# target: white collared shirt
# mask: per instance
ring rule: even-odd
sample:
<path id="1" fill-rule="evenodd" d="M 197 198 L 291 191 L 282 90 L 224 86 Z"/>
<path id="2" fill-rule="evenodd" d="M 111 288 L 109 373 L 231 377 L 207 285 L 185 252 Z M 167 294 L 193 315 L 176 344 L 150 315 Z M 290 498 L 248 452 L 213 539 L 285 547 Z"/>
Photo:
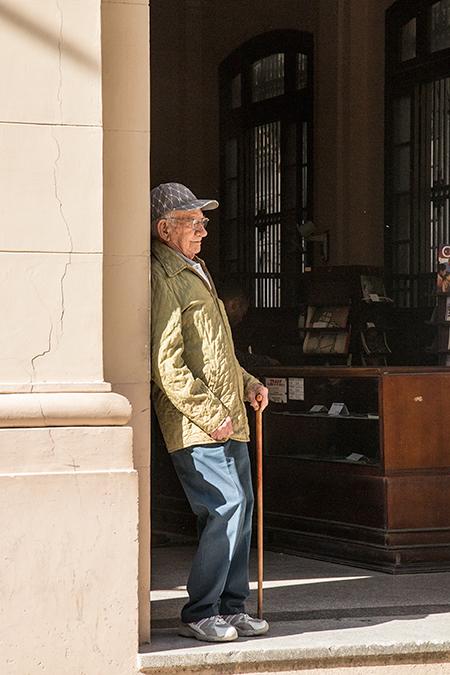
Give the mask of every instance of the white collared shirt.
<path id="1" fill-rule="evenodd" d="M 207 283 L 210 288 L 211 288 L 211 284 L 206 273 L 200 263 L 195 262 L 194 260 L 190 259 L 180 252 L 176 251 L 177 254 L 181 257 L 192 267 L 198 272 Z"/>

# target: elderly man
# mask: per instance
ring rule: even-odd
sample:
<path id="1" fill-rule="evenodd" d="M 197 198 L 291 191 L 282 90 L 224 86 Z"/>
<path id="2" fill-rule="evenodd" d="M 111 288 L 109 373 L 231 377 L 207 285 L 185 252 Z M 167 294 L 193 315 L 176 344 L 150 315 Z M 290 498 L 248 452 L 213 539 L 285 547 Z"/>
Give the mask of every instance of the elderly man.
<path id="1" fill-rule="evenodd" d="M 267 389 L 239 366 L 235 356 L 231 332 L 223 304 L 218 298 L 213 282 L 203 262 L 198 258 L 208 221 L 202 211 L 217 208 L 216 200 L 198 200 L 189 189 L 179 183 L 165 183 L 151 190 L 152 231 L 152 395 L 160 426 L 175 468 L 197 519 L 199 544 L 187 585 L 189 599 L 182 610 L 179 634 L 210 642 L 231 641 L 240 636 L 261 635 L 269 629 L 266 621 L 247 616 L 243 605 L 249 594 L 248 563 L 252 523 L 253 495 L 247 444 L 249 433 L 244 400 L 248 400 L 255 410 L 267 406 Z M 261 404 L 256 399 L 258 394 L 262 395 Z"/>

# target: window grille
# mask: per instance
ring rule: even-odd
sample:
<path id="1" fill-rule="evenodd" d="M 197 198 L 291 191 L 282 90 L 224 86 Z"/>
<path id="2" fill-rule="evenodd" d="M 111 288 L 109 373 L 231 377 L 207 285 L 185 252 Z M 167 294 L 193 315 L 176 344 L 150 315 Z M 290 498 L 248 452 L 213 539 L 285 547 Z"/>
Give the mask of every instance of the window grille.
<path id="1" fill-rule="evenodd" d="M 392 271 L 394 296 L 398 305 L 406 307 L 433 305 L 439 246 L 450 242 L 450 27 L 450 0 L 435 2 L 428 0 L 398 0 L 386 13 L 386 114 L 387 145 L 386 159 L 386 267 Z"/>
<path id="2" fill-rule="evenodd" d="M 437 80 L 427 85 L 427 97 L 430 101 L 430 197 L 430 218 L 431 222 L 429 248 L 430 252 L 429 268 L 431 272 L 435 267 L 439 245 L 450 242 L 450 226 L 449 215 L 450 193 L 450 77 Z"/>
<path id="3" fill-rule="evenodd" d="M 297 89 L 302 89 L 307 87 L 308 83 L 308 58 L 306 54 L 297 54 Z"/>
<path id="4" fill-rule="evenodd" d="M 252 134 L 255 173 L 254 178 L 255 191 L 254 212 L 255 234 L 255 268 L 258 280 L 256 287 L 255 306 L 260 307 L 275 307 L 280 306 L 280 282 L 279 275 L 281 271 L 281 136 L 281 123 L 277 121 L 255 127 Z"/>
<path id="5" fill-rule="evenodd" d="M 441 0 L 431 5 L 431 19 L 430 42 L 430 49 L 432 53 L 450 47 L 450 0 Z"/>
<path id="6" fill-rule="evenodd" d="M 220 68 L 221 154 L 221 276 L 238 278 L 257 308 L 274 308 L 298 304 L 299 281 L 305 262 L 298 225 L 312 218 L 312 144 L 308 130 L 312 122 L 313 102 L 313 42 L 311 34 L 288 30 L 261 35 L 243 45 L 225 60 Z"/>
<path id="7" fill-rule="evenodd" d="M 257 61 L 252 64 L 252 101 L 256 102 L 275 97 L 284 93 L 284 53 L 274 54 Z"/>

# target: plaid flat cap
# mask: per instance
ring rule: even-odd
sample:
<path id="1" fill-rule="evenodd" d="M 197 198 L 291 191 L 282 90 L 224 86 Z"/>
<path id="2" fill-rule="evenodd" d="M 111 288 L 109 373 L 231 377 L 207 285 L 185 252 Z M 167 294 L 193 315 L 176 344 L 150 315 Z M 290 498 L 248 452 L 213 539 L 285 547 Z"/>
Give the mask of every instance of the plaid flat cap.
<path id="1" fill-rule="evenodd" d="M 193 210 L 198 209 L 209 210 L 217 208 L 219 204 L 216 200 L 206 199 L 197 199 L 195 195 L 186 187 L 179 183 L 164 183 L 152 189 L 150 194 L 151 206 L 151 217 L 152 221 L 159 219 L 172 210 Z"/>

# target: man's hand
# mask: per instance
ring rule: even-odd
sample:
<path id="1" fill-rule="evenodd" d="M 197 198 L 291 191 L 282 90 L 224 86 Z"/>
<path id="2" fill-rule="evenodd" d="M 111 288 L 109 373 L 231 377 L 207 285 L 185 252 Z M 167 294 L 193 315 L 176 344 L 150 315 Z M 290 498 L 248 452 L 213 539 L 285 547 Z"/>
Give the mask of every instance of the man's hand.
<path id="1" fill-rule="evenodd" d="M 219 441 L 227 439 L 231 437 L 233 433 L 233 427 L 231 418 L 228 415 L 226 418 L 217 429 L 210 434 L 213 439 Z"/>
<path id="2" fill-rule="evenodd" d="M 268 403 L 268 389 L 261 384 L 256 384 L 248 391 L 248 395 L 251 406 L 256 410 L 261 409 L 261 412 L 267 407 Z M 262 400 L 259 404 L 257 400 L 256 402 L 256 397 L 259 393 L 262 397 Z"/>

